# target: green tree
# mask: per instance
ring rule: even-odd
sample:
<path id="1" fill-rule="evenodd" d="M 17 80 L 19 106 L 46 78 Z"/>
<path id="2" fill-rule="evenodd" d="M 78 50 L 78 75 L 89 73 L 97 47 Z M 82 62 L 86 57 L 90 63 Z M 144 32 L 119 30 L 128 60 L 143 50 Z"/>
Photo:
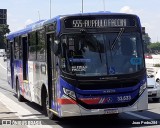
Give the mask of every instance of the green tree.
<path id="1" fill-rule="evenodd" d="M 149 52 L 148 46 L 151 44 L 151 40 L 150 42 L 151 39 L 148 34 L 149 33 L 145 33 L 143 36 L 144 43 L 144 47 L 145 53 Z"/>
<path id="2" fill-rule="evenodd" d="M 6 34 L 10 32 L 9 27 L 9 25 L 4 24 L 0 24 L 0 35 L 4 36 Z"/>
<path id="3" fill-rule="evenodd" d="M 0 24 L 0 48 L 5 48 L 6 45 L 5 44 L 6 40 L 5 35 L 10 32 L 9 25 L 4 24 Z"/>
<path id="4" fill-rule="evenodd" d="M 151 53 L 155 53 L 160 52 L 160 42 L 156 42 L 154 43 L 150 43 L 147 48 L 149 49 Z"/>

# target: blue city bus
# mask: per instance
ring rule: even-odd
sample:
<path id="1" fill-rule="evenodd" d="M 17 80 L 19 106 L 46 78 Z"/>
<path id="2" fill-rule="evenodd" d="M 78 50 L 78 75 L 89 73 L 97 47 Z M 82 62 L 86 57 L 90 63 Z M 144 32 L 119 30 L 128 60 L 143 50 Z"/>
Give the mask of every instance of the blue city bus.
<path id="1" fill-rule="evenodd" d="M 19 31 L 11 33 L 7 36 L 7 55 L 8 53 L 7 65 L 8 81 L 13 89 L 16 91 L 18 100 L 23 101 L 26 99 L 32 102 L 35 102 L 43 107 L 43 111 L 50 119 L 75 116 L 102 115 L 108 114 L 117 115 L 123 112 L 147 110 L 148 106 L 148 95 L 146 87 L 146 70 L 145 66 L 143 45 L 141 24 L 138 16 L 130 14 L 105 12 L 98 12 L 96 13 L 86 13 L 66 15 L 58 16 L 48 20 L 42 20 L 27 26 L 23 29 Z"/>

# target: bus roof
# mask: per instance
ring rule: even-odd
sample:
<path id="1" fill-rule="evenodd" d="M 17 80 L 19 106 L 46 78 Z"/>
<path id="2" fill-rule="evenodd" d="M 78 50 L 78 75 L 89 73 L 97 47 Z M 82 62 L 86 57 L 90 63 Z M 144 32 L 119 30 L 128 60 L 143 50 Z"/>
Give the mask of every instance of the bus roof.
<path id="1" fill-rule="evenodd" d="M 15 32 L 13 32 L 7 35 L 7 39 L 12 40 L 16 37 L 22 35 L 29 33 L 27 32 L 32 32 L 32 31 L 40 29 L 45 25 L 47 25 L 53 23 L 55 21 L 57 21 L 58 28 L 60 29 L 60 19 L 63 18 L 70 16 L 87 16 L 91 15 L 89 16 L 96 15 L 130 15 L 138 17 L 138 16 L 133 14 L 119 13 L 112 13 L 107 11 L 103 12 L 105 11 L 101 12 L 98 12 L 84 13 L 71 14 L 67 15 L 60 15 L 56 17 L 46 20 L 41 20 L 31 24 L 27 25 L 26 28 L 20 30 Z M 58 32 L 61 30 L 57 30 Z"/>
<path id="2" fill-rule="evenodd" d="M 34 23 L 27 25 L 26 28 L 20 30 L 15 32 L 13 32 L 7 35 L 7 39 L 12 40 L 16 37 L 20 35 L 23 35 L 28 33 L 29 32 L 34 31 L 32 30 L 39 28 L 37 27 L 42 27 L 42 25 L 45 20 L 41 20 L 39 21 L 38 21 Z"/>

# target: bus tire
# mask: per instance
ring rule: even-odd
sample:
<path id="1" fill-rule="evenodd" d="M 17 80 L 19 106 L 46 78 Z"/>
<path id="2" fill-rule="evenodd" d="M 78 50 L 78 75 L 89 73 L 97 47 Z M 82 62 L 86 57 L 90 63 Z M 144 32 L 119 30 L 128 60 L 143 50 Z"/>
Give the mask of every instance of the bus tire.
<path id="1" fill-rule="evenodd" d="M 119 113 L 114 113 L 116 114 L 110 114 L 109 117 L 112 118 L 119 118 Z"/>
<path id="2" fill-rule="evenodd" d="M 20 87 L 19 82 L 17 78 L 16 83 L 17 96 L 18 101 L 23 102 L 25 101 L 24 97 L 20 94 L 20 89 L 19 85 Z"/>
<path id="3" fill-rule="evenodd" d="M 114 113 L 116 114 L 107 114 L 102 117 L 104 117 L 108 119 L 115 119 L 119 118 L 119 113 Z"/>
<path id="4" fill-rule="evenodd" d="M 57 116 L 50 111 L 49 111 L 48 107 L 49 109 L 48 95 L 46 90 L 41 94 L 43 94 L 42 101 L 43 114 L 46 116 L 48 116 L 48 118 L 52 120 L 57 119 Z"/>
<path id="5" fill-rule="evenodd" d="M 158 98 L 153 98 L 151 99 L 155 102 L 159 102 L 160 99 Z"/>
<path id="6" fill-rule="evenodd" d="M 54 120 L 57 119 L 56 115 L 55 115 L 50 111 L 48 111 L 48 116 L 50 120 Z"/>

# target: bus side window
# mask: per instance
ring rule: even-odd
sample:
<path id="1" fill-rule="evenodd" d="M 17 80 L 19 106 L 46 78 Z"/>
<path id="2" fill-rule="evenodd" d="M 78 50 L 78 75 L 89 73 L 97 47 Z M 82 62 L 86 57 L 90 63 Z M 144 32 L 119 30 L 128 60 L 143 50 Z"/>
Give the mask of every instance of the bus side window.
<path id="1" fill-rule="evenodd" d="M 19 59 L 19 37 L 16 37 L 14 40 L 14 59 Z"/>
<path id="2" fill-rule="evenodd" d="M 46 58 L 45 57 L 46 48 L 45 41 L 45 37 L 44 30 L 41 30 L 37 32 L 38 39 L 37 52 L 37 60 L 39 61 L 43 61 L 41 62 L 45 61 Z"/>
<path id="3" fill-rule="evenodd" d="M 36 32 L 31 32 L 29 35 L 29 58 L 27 59 L 32 60 L 36 60 Z"/>
<path id="4" fill-rule="evenodd" d="M 7 52 L 6 50 L 7 55 L 7 59 L 10 59 L 10 56 L 11 52 L 10 54 L 11 50 L 11 41 L 10 43 L 8 39 L 7 42 Z"/>

